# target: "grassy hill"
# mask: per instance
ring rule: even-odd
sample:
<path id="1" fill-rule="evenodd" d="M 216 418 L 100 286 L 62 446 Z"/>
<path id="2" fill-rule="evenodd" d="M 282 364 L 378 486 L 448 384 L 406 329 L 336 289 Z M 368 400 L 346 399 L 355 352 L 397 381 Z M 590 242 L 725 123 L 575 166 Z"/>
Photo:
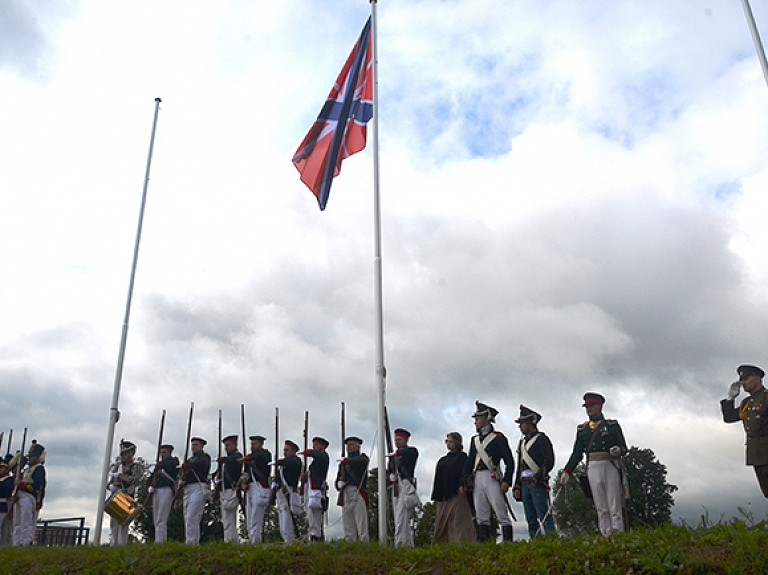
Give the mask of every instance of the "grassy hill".
<path id="1" fill-rule="evenodd" d="M 119 548 L 0 548 L 0 573 L 19 575 L 66 574 L 190 574 L 292 574 L 476 574 L 490 575 L 515 573 L 590 574 L 686 573 L 759 574 L 768 573 L 768 522 L 749 526 L 739 520 L 728 524 L 696 529 L 680 526 L 671 526 L 620 534 L 608 540 L 598 536 L 562 539 L 556 537 L 498 545 L 488 544 L 446 545 L 408 549 L 381 548 L 377 545 L 348 545 L 344 544 L 236 546 L 220 543 L 191 547 L 178 543 L 135 545 Z"/>

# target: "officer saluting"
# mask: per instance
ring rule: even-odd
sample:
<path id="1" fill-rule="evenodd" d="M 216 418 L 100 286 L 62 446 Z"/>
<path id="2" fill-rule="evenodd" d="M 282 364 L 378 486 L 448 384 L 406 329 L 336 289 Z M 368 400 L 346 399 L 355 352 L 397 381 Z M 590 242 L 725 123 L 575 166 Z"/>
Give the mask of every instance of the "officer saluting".
<path id="1" fill-rule="evenodd" d="M 624 524 L 622 514 L 623 482 L 623 469 L 618 459 L 628 451 L 621 427 L 616 420 L 605 419 L 602 411 L 605 399 L 602 395 L 595 393 L 586 393 L 583 398 L 585 407 L 589 420 L 577 426 L 577 432 L 572 454 L 565 467 L 560 482 L 564 485 L 571 477 L 575 468 L 586 453 L 587 457 L 587 475 L 597 513 L 600 532 L 606 537 L 615 531 L 624 531 Z"/>
<path id="2" fill-rule="evenodd" d="M 764 439 L 768 437 L 768 393 L 763 385 L 763 378 L 766 374 L 761 368 L 751 365 L 742 365 L 737 370 L 739 380 L 731 384 L 728 393 L 728 398 L 721 401 L 722 418 L 727 424 L 742 420 L 746 435 L 746 465 L 753 467 L 764 497 L 768 497 L 768 440 Z M 737 409 L 734 404 L 734 399 L 739 395 L 741 386 L 750 395 L 741 401 Z"/>
<path id="3" fill-rule="evenodd" d="M 500 432 L 494 430 L 495 417 L 499 411 L 476 400 L 476 410 L 473 416 L 478 434 L 473 437 L 463 476 L 463 485 L 471 484 L 471 478 L 474 474 L 474 503 L 478 528 L 478 539 L 481 543 L 490 539 L 491 507 L 501 525 L 504 542 L 513 540 L 513 528 L 506 494 L 513 481 L 515 465 L 507 438 Z M 503 460 L 505 468 L 502 476 L 500 464 Z"/>

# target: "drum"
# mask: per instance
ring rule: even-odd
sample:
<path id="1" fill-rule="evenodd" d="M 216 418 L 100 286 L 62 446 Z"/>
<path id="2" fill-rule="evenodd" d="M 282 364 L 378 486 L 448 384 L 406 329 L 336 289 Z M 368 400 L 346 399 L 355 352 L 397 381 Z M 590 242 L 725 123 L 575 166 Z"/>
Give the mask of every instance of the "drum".
<path id="1" fill-rule="evenodd" d="M 141 508 L 136 502 L 133 497 L 124 491 L 117 491 L 108 498 L 105 505 L 105 511 L 120 523 L 124 525 L 129 523 L 135 519 Z"/>

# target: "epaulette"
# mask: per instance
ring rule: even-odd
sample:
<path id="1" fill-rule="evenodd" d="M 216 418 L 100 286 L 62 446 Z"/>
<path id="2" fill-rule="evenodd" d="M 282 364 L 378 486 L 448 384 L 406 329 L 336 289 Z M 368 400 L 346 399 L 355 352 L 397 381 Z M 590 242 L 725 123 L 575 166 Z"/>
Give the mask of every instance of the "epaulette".
<path id="1" fill-rule="evenodd" d="M 606 419 L 605 422 L 609 425 L 614 425 L 618 424 L 618 421 L 614 419 Z"/>
<path id="2" fill-rule="evenodd" d="M 499 436 L 504 436 L 504 434 L 500 431 L 494 430 L 494 433 Z"/>
<path id="3" fill-rule="evenodd" d="M 588 420 L 583 423 L 578 425 L 577 427 L 577 431 L 581 431 L 585 429 L 589 424 L 589 420 Z"/>

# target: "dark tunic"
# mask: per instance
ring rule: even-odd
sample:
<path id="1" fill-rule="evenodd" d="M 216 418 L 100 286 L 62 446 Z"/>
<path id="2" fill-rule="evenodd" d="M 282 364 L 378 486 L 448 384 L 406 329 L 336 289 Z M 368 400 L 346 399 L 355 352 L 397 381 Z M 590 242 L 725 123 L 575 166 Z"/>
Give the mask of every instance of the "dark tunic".
<path id="1" fill-rule="evenodd" d="M 389 466 L 389 473 L 397 472 L 402 479 L 413 480 L 415 473 L 415 469 L 419 454 L 418 450 L 414 447 L 406 445 L 396 451 L 394 456 L 390 459 Z"/>
<path id="2" fill-rule="evenodd" d="M 236 461 L 244 456 L 238 450 L 234 450 L 232 453 L 220 458 L 217 474 L 221 482 L 217 488 L 228 489 L 236 488 L 243 469 L 243 463 Z"/>
<path id="3" fill-rule="evenodd" d="M 463 451 L 457 452 L 449 452 L 441 458 L 437 462 L 431 499 L 434 501 L 448 501 L 457 495 L 459 488 L 462 484 L 462 475 L 469 456 Z"/>
<path id="4" fill-rule="evenodd" d="M 252 452 L 247 456 L 243 471 L 243 477 L 240 481 L 251 482 L 259 482 L 263 488 L 269 487 L 269 480 L 270 472 L 269 465 L 272 460 L 271 454 L 267 449 L 261 448 L 258 451 Z"/>
<path id="5" fill-rule="evenodd" d="M 595 421 L 587 421 L 577 426 L 577 432 L 572 453 L 564 469 L 571 475 L 585 454 L 596 453 L 608 453 L 611 447 L 618 446 L 627 451 L 626 441 L 619 423 L 615 420 L 601 418 Z"/>
<path id="6" fill-rule="evenodd" d="M 543 432 L 537 432 L 538 436 L 536 440 L 527 452 L 535 464 L 539 466 L 539 470 L 534 474 L 535 484 L 542 484 L 547 482 L 549 478 L 549 472 L 554 468 L 555 460 L 554 450 L 550 440 Z M 520 441 L 517 452 L 518 454 L 518 467 L 515 479 L 514 489 L 521 489 L 522 479 L 522 471 L 530 468 L 522 456 L 522 450 L 523 444 L 528 442 L 531 438 L 526 437 Z"/>
<path id="7" fill-rule="evenodd" d="M 278 476 L 281 482 L 284 480 L 287 485 L 292 488 L 297 488 L 302 468 L 302 463 L 296 454 L 277 461 L 277 463 L 281 471 L 281 472 Z"/>
<path id="8" fill-rule="evenodd" d="M 367 482 L 369 459 L 367 455 L 358 451 L 351 454 L 340 463 L 336 479 L 338 481 L 344 481 L 346 485 L 359 486 L 364 490 L 367 488 Z"/>
<path id="9" fill-rule="evenodd" d="M 22 474 L 23 482 L 23 486 L 19 484 L 19 488 L 33 495 L 36 500 L 38 509 L 42 506 L 45 495 L 46 486 L 47 482 L 45 469 L 43 464 L 36 464 L 30 468 L 25 469 Z"/>
<path id="10" fill-rule="evenodd" d="M 483 434 L 478 434 L 482 442 L 489 434 L 494 434 L 495 436 L 486 447 L 486 451 L 495 467 L 500 471 L 500 463 L 503 461 L 505 465 L 505 471 L 500 481 L 512 486 L 515 467 L 514 459 L 507 439 L 501 432 L 495 431 L 492 427 L 490 432 Z M 465 478 L 471 475 L 476 471 L 480 471 L 488 469 L 488 468 L 481 458 L 475 469 L 475 462 L 477 455 L 477 450 L 475 444 L 475 439 L 476 435 L 472 439 L 468 458 L 464 470 L 464 476 Z"/>
<path id="11" fill-rule="evenodd" d="M 178 471 L 179 461 L 178 457 L 172 456 L 162 460 L 156 469 L 156 473 L 155 486 L 159 488 L 162 487 L 168 487 L 175 488 L 178 475 Z"/>
<path id="12" fill-rule="evenodd" d="M 0 480 L 0 513 L 7 513 L 8 509 L 9 499 L 13 491 L 14 485 L 14 478 L 9 475 Z"/>
<path id="13" fill-rule="evenodd" d="M 312 458 L 312 462 L 308 467 L 310 483 L 310 488 L 316 490 L 321 489 L 327 478 L 329 467 L 330 458 L 326 451 L 309 450 L 307 457 Z"/>
<path id="14" fill-rule="evenodd" d="M 186 467 L 184 476 L 185 484 L 202 483 L 207 483 L 211 465 L 211 457 L 205 452 L 200 452 L 192 455 L 185 463 Z"/>
<path id="15" fill-rule="evenodd" d="M 764 388 L 743 399 L 737 409 L 733 399 L 725 399 L 721 401 L 721 408 L 723 416 L 723 420 L 727 423 L 742 421 L 746 436 L 746 464 L 750 466 L 768 465 L 768 391 Z"/>

